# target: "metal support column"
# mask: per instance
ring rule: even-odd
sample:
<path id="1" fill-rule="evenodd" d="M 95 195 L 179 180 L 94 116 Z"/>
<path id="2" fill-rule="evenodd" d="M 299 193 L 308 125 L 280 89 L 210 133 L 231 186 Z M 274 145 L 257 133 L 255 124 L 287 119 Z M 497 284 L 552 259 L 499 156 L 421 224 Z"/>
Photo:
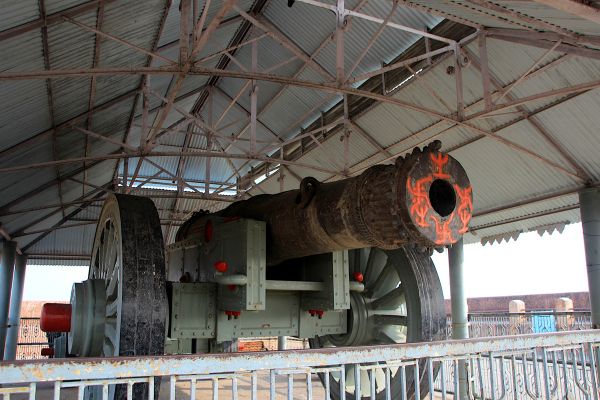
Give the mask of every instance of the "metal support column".
<path id="1" fill-rule="evenodd" d="M 469 337 L 468 324 L 468 315 L 467 300 L 465 291 L 464 276 L 463 253 L 463 241 L 462 239 L 449 249 L 448 255 L 449 257 L 449 268 L 451 301 L 452 325 L 453 339 L 465 339 Z M 464 360 L 460 360 L 458 364 L 459 384 L 459 399 L 467 399 L 467 367 Z"/>
<path id="2" fill-rule="evenodd" d="M 10 301 L 10 297 L 17 243 L 13 241 L 4 241 L 2 248 L 2 256 L 0 262 L 0 353 L 3 357 L 5 346 L 8 324 L 8 316 Z"/>
<path id="3" fill-rule="evenodd" d="M 287 337 L 285 336 L 278 336 L 278 350 L 286 350 L 287 344 Z"/>
<path id="4" fill-rule="evenodd" d="M 20 322 L 20 316 L 26 268 L 27 260 L 27 256 L 23 255 L 17 255 L 14 268 L 10 301 L 10 305 L 8 317 L 8 329 L 4 354 L 4 360 L 15 360 L 16 356 Z"/>
<path id="5" fill-rule="evenodd" d="M 590 301 L 591 311 L 592 327 L 596 329 L 600 328 L 600 189 L 595 188 L 582 190 L 579 194 L 580 210 L 586 260 Z"/>

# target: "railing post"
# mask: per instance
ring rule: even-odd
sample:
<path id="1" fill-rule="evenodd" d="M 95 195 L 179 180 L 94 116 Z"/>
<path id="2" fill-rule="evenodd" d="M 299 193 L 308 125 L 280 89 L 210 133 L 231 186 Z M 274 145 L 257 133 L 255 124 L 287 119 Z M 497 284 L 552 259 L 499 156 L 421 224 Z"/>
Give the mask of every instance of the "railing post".
<path id="1" fill-rule="evenodd" d="M 565 297 L 555 299 L 555 311 L 556 327 L 557 331 L 566 331 L 571 330 L 575 322 L 574 309 L 573 301 L 569 298 Z"/>
<path id="2" fill-rule="evenodd" d="M 8 316 L 10 301 L 10 297 L 14 267 L 14 263 L 16 251 L 17 243 L 13 241 L 4 241 L 2 248 L 2 256 L 0 262 L 0 355 L 4 356 L 4 352 L 8 325 Z"/>
<path id="3" fill-rule="evenodd" d="M 286 350 L 287 346 L 287 337 L 285 336 L 278 336 L 278 350 Z"/>
<path id="4" fill-rule="evenodd" d="M 586 259 L 589 291 L 591 313 L 592 327 L 596 329 L 600 328 L 600 189 L 596 188 L 591 188 L 579 191 L 579 198 L 582 227 Z"/>
<path id="5" fill-rule="evenodd" d="M 513 335 L 529 333 L 533 333 L 533 324 L 529 330 L 528 328 L 527 319 L 532 317 L 525 316 L 526 310 L 525 303 L 521 300 L 512 300 L 509 302 L 510 326 L 510 330 L 509 334 Z"/>
<path id="6" fill-rule="evenodd" d="M 6 340 L 6 344 L 4 352 L 4 360 L 15 360 L 16 356 L 17 347 L 20 324 L 20 316 L 24 283 L 26 270 L 27 256 L 23 255 L 17 255 L 14 270 L 10 300 L 10 305 L 8 317 L 8 330 Z"/>
<path id="7" fill-rule="evenodd" d="M 465 339 L 469 337 L 468 326 L 468 308 L 464 282 L 463 245 L 462 239 L 450 247 L 448 254 L 449 258 L 450 292 L 451 292 L 451 305 L 452 319 L 453 339 Z M 467 399 L 467 379 L 468 375 L 465 360 L 459 360 L 458 364 L 459 386 L 459 400 Z"/>

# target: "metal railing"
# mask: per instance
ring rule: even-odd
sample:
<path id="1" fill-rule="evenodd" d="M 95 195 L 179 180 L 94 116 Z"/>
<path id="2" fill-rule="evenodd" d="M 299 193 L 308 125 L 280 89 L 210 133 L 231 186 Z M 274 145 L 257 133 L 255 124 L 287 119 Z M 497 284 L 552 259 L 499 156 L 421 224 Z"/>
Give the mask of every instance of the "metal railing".
<path id="1" fill-rule="evenodd" d="M 471 338 L 501 336 L 522 334 L 580 330 L 591 329 L 591 318 L 589 310 L 564 313 L 551 312 L 537 313 L 533 312 L 525 313 L 475 313 L 469 314 L 469 332 Z M 45 334 L 39 327 L 39 318 L 22 318 L 20 327 L 17 359 L 41 359 L 41 349 L 48 346 L 48 340 Z M 277 338 L 249 339 L 262 341 L 266 350 L 277 350 Z M 446 338 L 452 338 L 452 332 L 451 317 L 447 316 Z M 290 348 L 303 348 L 305 343 L 298 339 L 298 343 L 290 343 Z"/>
<path id="2" fill-rule="evenodd" d="M 591 329 L 591 315 L 589 311 L 562 312 L 556 312 L 551 311 L 547 312 L 507 313 L 472 313 L 468 315 L 469 325 L 469 336 L 473 338 L 482 337 L 504 336 L 509 335 L 571 331 Z M 452 338 L 452 330 L 451 317 L 447 316 L 447 323 L 446 334 L 448 338 Z"/>
<path id="3" fill-rule="evenodd" d="M 446 399 L 458 386 L 458 368 L 465 360 L 469 398 L 509 399 L 536 398 L 599 399 L 597 364 L 600 360 L 600 331 L 584 331 L 461 340 L 372 347 L 242 353 L 102 359 L 59 359 L 0 363 L 0 395 L 23 393 L 32 398 L 42 391 L 57 399 L 81 395 L 94 387 L 105 399 L 112 390 L 121 390 L 129 400 L 141 382 L 150 387 L 148 399 L 162 398 L 263 399 L 328 399 L 352 377 L 354 382 L 352 390 L 363 398 L 376 398 L 377 391 L 385 399 L 407 399 L 413 391 L 415 399 L 425 398 L 437 387 L 436 398 Z M 161 392 L 154 393 L 156 378 L 162 379 Z M 421 377 L 421 385 L 412 386 L 413 377 Z M 320 385 L 318 373 L 324 377 L 324 384 Z"/>

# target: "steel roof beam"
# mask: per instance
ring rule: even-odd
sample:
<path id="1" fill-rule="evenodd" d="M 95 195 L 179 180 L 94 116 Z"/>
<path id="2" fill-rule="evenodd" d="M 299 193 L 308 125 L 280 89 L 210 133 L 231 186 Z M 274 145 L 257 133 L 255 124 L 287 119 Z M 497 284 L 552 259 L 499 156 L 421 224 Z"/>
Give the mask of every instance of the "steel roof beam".
<path id="1" fill-rule="evenodd" d="M 51 69 L 49 58 L 48 34 L 46 23 L 41 27 L 42 39 L 42 46 L 44 63 L 44 67 L 47 71 Z M 46 87 L 50 120 L 51 126 L 54 128 L 56 126 L 56 122 L 54 112 L 54 107 L 52 86 L 52 82 L 50 79 L 46 79 Z M 57 136 L 56 130 L 53 128 L 52 136 L 52 154 L 54 160 L 58 159 Z M 59 200 L 62 204 L 63 201 L 61 179 L 60 181 L 60 169 L 56 166 L 55 171 Z M 47 18 L 46 15 L 45 0 L 38 0 L 38 5 L 40 17 L 45 22 Z M 63 212 L 63 218 L 64 216 L 64 210 Z"/>
<path id="2" fill-rule="evenodd" d="M 432 6 L 427 6 L 416 3 L 410 0 L 400 0 L 401 6 L 405 8 L 415 9 L 421 12 L 436 16 L 467 26 L 477 29 L 481 29 L 483 27 L 479 24 L 464 18 L 445 12 L 432 8 Z"/>
<path id="3" fill-rule="evenodd" d="M 202 30 L 208 14 L 209 7 L 205 7 L 199 21 L 194 21 L 195 24 L 193 32 L 193 42 L 185 62 L 181 62 L 180 69 L 176 75 L 176 79 L 172 86 L 170 86 L 166 104 L 149 134 L 144 147 L 148 149 L 155 143 L 156 136 L 162 129 L 162 127 L 171 109 L 175 104 L 175 99 L 182 86 L 188 72 L 194 64 L 194 59 L 199 52 L 203 49 L 212 34 L 219 26 L 230 9 L 234 6 L 235 0 L 225 0 L 217 13 L 204 31 Z M 143 158 L 139 158 L 132 181 L 134 181 L 140 169 Z M 180 43 L 180 47 L 188 44 Z"/>
<path id="4" fill-rule="evenodd" d="M 0 214 L 0 217 L 11 215 L 23 214 L 27 213 L 40 211 L 55 208 L 66 207 L 83 203 L 86 200 L 77 200 L 75 201 L 65 202 L 62 204 L 46 204 L 42 206 L 33 207 L 20 209 L 16 210 L 7 211 Z"/>
<path id="5" fill-rule="evenodd" d="M 144 158 L 151 157 L 205 157 L 246 160 L 254 160 L 272 163 L 276 163 L 289 165 L 293 165 L 321 172 L 338 175 L 343 174 L 339 171 L 335 171 L 317 166 L 295 161 L 283 160 L 275 158 L 256 155 L 252 156 L 240 154 L 227 154 L 216 151 L 190 151 L 186 152 L 166 151 L 160 152 L 155 152 L 144 153 Z M 52 167 L 56 165 L 64 165 L 95 161 L 115 160 L 129 158 L 137 158 L 141 156 L 125 153 L 115 152 L 104 155 L 71 158 L 67 159 L 16 166 L 0 168 L 0 173 L 5 173 L 26 170 L 34 168 L 45 168 Z M 48 183 L 50 186 L 56 183 L 53 181 Z M 4 211 L 4 207 L 1 207 L 0 212 Z"/>
<path id="6" fill-rule="evenodd" d="M 299 127 L 301 123 L 305 121 L 308 117 L 332 100 L 335 95 L 330 95 L 306 112 L 289 126 L 285 130 L 285 132 L 290 132 Z M 285 91 L 288 87 L 288 85 L 283 85 L 267 102 L 257 114 L 257 118 L 267 111 Z M 320 44 L 309 57 L 313 61 L 327 45 L 333 40 L 333 36 L 331 34 L 320 43 Z M 298 78 L 300 74 L 310 65 L 304 61 L 300 68 L 296 71 L 292 77 L 294 79 Z M 239 140 L 245 131 L 250 128 L 250 122 L 235 135 L 234 143 L 236 139 Z M 366 4 L 368 0 L 362 0 L 355 6 L 354 11 L 359 10 Z M 348 17 L 345 29 L 348 29 L 352 22 L 352 17 Z M 241 169 L 245 167 L 250 161 L 246 161 L 240 168 Z M 225 147 L 225 151 L 228 151 L 233 143 Z M 284 158 L 283 148 L 280 153 L 281 158 Z M 266 147 L 258 151 L 264 154 Z M 268 20 L 262 15 L 263 20 Z M 233 177 L 232 175 L 229 179 Z"/>
<path id="7" fill-rule="evenodd" d="M 209 61 L 226 53 L 230 53 L 233 51 L 250 44 L 256 41 L 259 41 L 264 38 L 269 36 L 265 33 L 254 37 L 243 41 L 237 44 L 230 46 L 225 49 L 216 52 L 206 56 L 200 59 L 195 61 L 196 65 Z"/>
<path id="8" fill-rule="evenodd" d="M 549 49 L 541 56 L 518 78 L 507 87 L 505 89 L 501 90 L 499 94 L 500 96 L 493 101 L 493 106 L 497 105 L 501 100 L 505 97 L 518 85 L 527 78 L 527 76 L 535 70 L 548 56 L 554 52 L 561 42 L 559 40 L 553 47 Z M 511 96 L 513 99 L 515 97 Z"/>
<path id="9" fill-rule="evenodd" d="M 64 20 L 89 32 L 95 33 L 97 36 L 101 36 L 123 45 L 139 52 L 147 55 L 153 59 L 158 59 L 163 61 L 168 64 L 175 65 L 177 64 L 177 62 L 161 55 L 155 52 L 147 50 L 123 39 L 103 31 L 97 26 L 96 28 L 88 26 L 74 19 L 64 16 L 63 18 Z M 98 14 L 98 21 L 101 21 L 103 12 Z M 104 8 L 102 5 L 99 10 Z M 98 39 L 95 40 L 98 42 Z"/>
<path id="10" fill-rule="evenodd" d="M 512 29 L 502 28 L 486 27 L 485 32 L 489 35 L 522 38 L 528 39 L 532 41 L 537 40 L 541 40 L 554 42 L 561 41 L 566 44 L 569 44 L 577 46 L 587 45 L 600 46 L 600 36 L 594 35 L 578 35 L 574 37 L 566 36 L 559 33 L 549 32 L 528 31 L 520 29 Z"/>
<path id="11" fill-rule="evenodd" d="M 39 260 L 37 259 L 46 260 L 56 260 L 60 261 L 65 260 L 80 260 L 82 261 L 91 259 L 91 254 L 57 254 L 37 253 L 33 254 L 29 252 L 27 255 L 29 260 Z"/>
<path id="12" fill-rule="evenodd" d="M 312 67 L 315 71 L 328 80 L 333 80 L 335 79 L 324 67 L 319 64 L 306 53 L 296 44 L 267 20 L 261 16 L 258 15 L 252 16 L 247 13 L 243 10 L 236 6 L 235 7 L 236 11 L 244 18 L 255 26 L 263 31 L 274 40 L 287 49 L 308 65 Z"/>
<path id="13" fill-rule="evenodd" d="M 547 91 L 509 101 L 499 105 L 494 106 L 491 110 L 478 112 L 470 115 L 467 121 L 472 121 L 483 117 L 487 117 L 498 111 L 504 110 L 522 105 L 539 100 L 583 92 L 600 87 L 600 80 L 595 80 L 595 81 Z"/>
<path id="14" fill-rule="evenodd" d="M 233 196 L 219 196 L 214 194 L 206 195 L 198 190 L 193 193 L 188 194 L 184 193 L 178 194 L 184 198 L 188 199 L 209 200 L 232 202 L 235 200 Z M 111 186 L 108 184 L 101 186 L 95 185 L 88 183 L 89 186 L 106 193 L 118 193 L 114 190 L 108 188 Z M 176 199 L 178 195 L 175 192 L 173 195 L 152 193 L 148 196 L 154 198 Z M 128 188 L 132 192 L 141 191 L 145 190 L 149 191 L 156 190 L 149 188 L 144 188 L 139 185 Z M 151 177 L 144 177 L 144 182 L 156 176 L 156 174 Z M 81 183 L 81 180 L 70 178 L 73 182 Z M 159 173 L 163 173 L 163 170 L 159 169 Z M 155 189 L 160 191 L 165 192 L 161 189 Z M 141 179 L 139 175 L 137 179 Z M 217 185 L 221 183 L 213 183 Z M 231 183 L 229 187 L 233 186 Z"/>
<path id="15" fill-rule="evenodd" d="M 193 44 L 190 50 L 189 56 L 185 63 L 183 63 L 177 72 L 177 79 L 169 94 L 167 103 L 154 127 L 150 136 L 146 142 L 152 143 L 155 137 L 162 129 L 162 127 L 173 105 L 177 94 L 180 89 L 187 74 L 194 64 L 193 60 L 198 53 L 203 49 L 212 34 L 217 28 L 224 18 L 230 9 L 234 6 L 235 0 L 225 0 L 217 13 L 213 18 L 206 30 L 202 31 L 202 27 L 208 11 L 208 8 L 205 9 L 199 21 L 194 28 L 194 36 L 199 38 Z"/>
<path id="16" fill-rule="evenodd" d="M 492 11 L 505 17 L 509 22 L 512 19 L 516 20 L 524 24 L 540 29 L 561 34 L 575 39 L 577 35 L 565 29 L 545 21 L 525 15 L 488 0 L 466 0 L 467 2 Z"/>
<path id="17" fill-rule="evenodd" d="M 54 179 L 38 186 L 24 194 L 0 206 L 0 215 L 10 210 L 14 206 L 19 204 L 24 201 L 29 200 L 33 197 L 51 188 L 57 184 L 59 180 L 58 179 Z M 83 172 L 84 168 L 83 167 L 79 167 L 67 173 L 63 174 L 60 179 L 60 182 L 64 182 L 66 180 L 71 177 L 79 174 Z M 103 160 L 96 160 L 92 164 L 87 166 L 87 168 L 91 168 L 101 163 Z"/>
<path id="18" fill-rule="evenodd" d="M 582 92 L 570 96 L 552 104 L 551 106 L 544 107 L 521 117 L 505 125 L 491 131 L 493 133 L 499 132 L 499 131 L 524 120 L 540 112 L 562 103 L 563 102 L 575 96 L 586 92 Z M 404 142 L 433 128 L 444 122 L 445 121 L 439 121 L 422 130 L 410 135 L 399 143 L 397 143 L 387 148 L 396 147 Z M 553 61 L 528 75 L 526 79 L 530 79 L 543 71 L 556 66 L 564 57 L 563 58 Z M 482 134 L 458 146 L 445 150 L 450 152 L 476 141 L 484 138 L 487 136 Z M 440 132 L 421 141 L 419 145 L 426 143 L 441 135 L 457 125 L 454 124 Z M 467 109 L 472 108 L 479 104 L 484 100 L 478 100 L 467 107 Z M 353 174 L 358 173 L 367 168 L 368 168 L 368 164 L 366 166 L 354 171 Z M 586 175 L 588 174 L 583 173 L 579 179 L 582 181 L 587 180 Z M 373 155 L 355 165 L 363 164 L 364 162 L 376 156 Z M 392 159 L 397 156 L 395 155 L 382 161 L 385 162 Z M 467 49 L 464 49 L 469 53 L 471 52 Z M 403 151 L 398 152 L 400 155 Z M 475 56 L 475 61 L 477 60 Z"/>
<path id="19" fill-rule="evenodd" d="M 123 138 L 122 142 L 127 143 L 135 116 L 137 105 L 142 96 L 142 101 L 146 100 L 146 95 L 143 91 L 149 84 L 149 75 L 144 75 L 140 80 L 140 84 L 137 95 L 133 103 L 128 123 Z M 166 0 L 165 5 L 152 48 L 153 53 L 157 52 L 158 45 L 172 4 L 172 0 Z M 127 187 L 127 175 L 129 167 L 128 163 L 128 159 L 125 159 L 123 165 L 124 169 L 123 182 L 125 187 Z M 113 175 L 113 181 L 116 181 L 116 177 L 118 173 L 120 163 L 117 161 Z M 149 56 L 146 61 L 146 65 L 150 66 L 152 62 L 152 58 Z M 140 134 L 140 140 L 145 137 L 141 132 Z M 138 170 L 141 165 L 139 163 L 136 169 Z M 142 92 L 140 97 L 140 91 Z M 142 143 L 140 143 L 141 148 Z"/>
<path id="20" fill-rule="evenodd" d="M 394 156 L 376 140 L 373 136 L 368 133 L 355 122 L 349 119 L 349 126 L 351 130 L 360 134 L 380 153 L 388 157 Z"/>
<path id="21" fill-rule="evenodd" d="M 203 69 L 193 68 L 188 73 L 195 73 L 213 75 L 234 77 L 242 79 L 260 79 L 280 83 L 290 84 L 313 89 L 343 94 L 351 94 L 397 105 L 403 108 L 420 112 L 445 121 L 458 124 L 475 132 L 489 136 L 498 141 L 501 142 L 514 149 L 546 163 L 547 165 L 571 175 L 576 175 L 553 162 L 544 158 L 521 146 L 496 135 L 492 132 L 488 132 L 466 122 L 457 121 L 455 118 L 441 114 L 436 111 L 421 107 L 389 97 L 362 90 L 345 87 L 337 87 L 332 84 L 296 80 L 283 77 L 258 73 L 248 73 L 237 71 L 227 71 L 211 69 Z M 543 93 L 531 98 L 521 99 L 521 103 L 529 101 L 537 100 L 546 96 L 553 96 L 557 93 Z M 562 89 L 562 91 L 570 91 L 587 90 L 588 86 Z M 508 104 L 509 107 L 514 104 Z"/>
<path id="22" fill-rule="evenodd" d="M 97 220 L 92 220 L 94 221 L 89 221 L 77 222 L 66 225 L 62 225 L 44 229 L 40 229 L 22 233 L 13 237 L 17 238 L 37 234 L 51 233 L 52 232 L 58 230 L 78 227 L 91 225 L 93 224 L 97 224 Z"/>
<path id="23" fill-rule="evenodd" d="M 28 229 L 37 225 L 43 222 L 52 216 L 59 212 L 63 212 L 63 218 L 67 217 L 65 211 L 69 206 L 62 205 L 57 209 L 52 211 L 24 225 L 15 230 L 10 234 L 16 237 L 20 237 L 25 235 L 24 232 Z M 104 194 L 100 189 L 93 189 L 92 191 L 79 197 L 77 200 L 83 200 L 81 204 L 85 203 L 90 200 L 91 196 L 97 197 L 98 194 Z"/>
<path id="24" fill-rule="evenodd" d="M 451 46 L 446 46 L 439 49 L 433 50 L 417 56 L 404 60 L 399 61 L 383 67 L 377 70 L 362 74 L 356 77 L 347 79 L 349 83 L 357 83 L 376 76 L 385 74 L 386 73 L 415 63 L 416 62 L 426 59 L 431 59 L 431 58 L 444 53 L 453 51 L 454 48 Z"/>
<path id="25" fill-rule="evenodd" d="M 44 27 L 64 22 L 62 17 L 74 17 L 97 9 L 100 3 L 104 2 L 106 4 L 115 2 L 117 0 L 96 0 L 92 1 L 88 1 L 76 6 L 74 6 L 62 11 L 48 15 L 44 18 L 39 18 L 15 27 L 10 28 L 0 32 L 0 42 Z"/>
<path id="26" fill-rule="evenodd" d="M 0 151 L 0 160 L 28 146 L 32 146 L 36 141 L 45 140 L 47 136 L 55 132 L 64 128 L 71 127 L 87 117 L 90 111 L 90 109 L 60 124 L 55 127 L 36 134 L 4 150 Z M 137 89 L 127 92 L 104 103 L 94 107 L 91 111 L 100 111 L 112 107 L 112 106 L 128 99 L 138 93 Z"/>
<path id="27" fill-rule="evenodd" d="M 219 132 L 212 127 L 205 123 L 200 117 L 192 115 L 180 107 L 175 103 L 172 108 L 184 117 L 183 122 L 191 122 L 197 125 L 198 127 L 219 137 L 221 136 Z M 165 103 L 169 100 L 162 96 L 157 93 L 152 91 L 153 92 L 150 93 Z M 236 146 L 239 150 L 246 154 L 250 154 L 240 147 Z M 151 148 L 153 148 L 159 145 L 156 141 Z M 178 126 L 181 123 L 177 123 Z M 168 133 L 164 133 L 162 136 Z"/>
<path id="28" fill-rule="evenodd" d="M 561 43 L 563 40 L 552 41 L 526 37 L 518 35 L 509 35 L 504 33 L 491 32 L 487 32 L 487 37 L 510 42 L 545 49 L 551 49 L 553 48 L 558 52 L 566 53 L 578 56 L 585 57 L 597 60 L 600 60 L 600 50 L 584 47 L 578 47 L 568 44 Z"/>
<path id="29" fill-rule="evenodd" d="M 149 180 L 154 181 L 151 183 L 160 184 L 172 184 L 173 179 L 170 177 L 160 176 L 163 174 L 160 170 L 155 174 L 150 176 L 142 175 L 138 175 L 138 182 Z M 184 178 L 190 185 L 194 184 L 196 188 L 204 187 L 208 181 L 208 185 L 221 186 L 227 185 L 231 186 L 235 185 L 235 182 L 217 181 L 213 180 L 207 181 L 204 179 L 194 179 Z M 138 188 L 141 187 L 137 185 L 134 187 Z"/>
<path id="30" fill-rule="evenodd" d="M 571 0 L 532 0 L 538 3 L 545 5 L 562 11 L 596 23 L 600 25 L 600 10 L 597 8 L 587 4 L 581 0 L 577 1 Z"/>
<path id="31" fill-rule="evenodd" d="M 93 109 L 96 95 L 97 81 L 97 77 L 92 77 L 90 80 L 90 93 L 88 99 L 88 110 L 90 110 L 86 121 L 86 126 L 89 132 L 92 127 Z M 98 66 L 100 55 L 100 49 L 101 39 L 98 33 L 96 31 L 95 38 L 92 66 L 94 68 Z M 100 31 L 104 18 L 104 3 L 100 1 L 96 14 L 96 30 Z M 85 194 L 87 177 L 87 169 L 85 169 L 86 165 L 84 163 L 82 194 L 83 196 Z M 89 144 L 88 133 L 85 137 L 84 144 L 84 156 L 87 156 L 89 151 Z"/>
<path id="32" fill-rule="evenodd" d="M 590 181 L 590 176 L 573 157 L 568 153 L 564 147 L 560 145 L 544 127 L 524 108 L 520 106 L 518 108 L 522 115 L 546 140 L 569 164 L 585 181 Z M 490 70 L 487 75 L 492 85 L 497 89 L 499 93 L 505 93 L 510 101 L 515 100 L 514 96 L 508 94 L 508 90 L 502 89 L 501 81 Z M 482 72 L 483 70 L 482 60 L 488 57 L 484 54 L 480 54 L 480 59 L 468 49 L 465 49 L 470 58 L 472 63 L 476 69 Z M 516 80 L 513 84 L 506 86 L 509 88 L 514 87 L 514 84 L 520 80 Z M 559 58 L 559 60 L 565 60 L 564 56 Z M 555 67 L 554 61 L 546 65 L 552 64 Z M 524 74 L 523 77 L 529 76 L 529 74 Z"/>
<path id="33" fill-rule="evenodd" d="M 103 196 L 103 193 L 99 193 L 91 199 L 89 201 L 82 204 L 75 210 L 68 214 L 64 217 L 57 223 L 52 226 L 52 228 L 56 228 L 61 226 L 71 218 L 86 208 L 100 197 Z M 24 253 L 35 244 L 37 243 L 53 231 L 48 231 L 41 234 L 31 241 L 22 249 Z"/>
<path id="34" fill-rule="evenodd" d="M 345 15 L 350 15 L 354 17 L 385 25 L 391 28 L 397 29 L 423 37 L 427 37 L 431 39 L 453 45 L 457 42 L 453 40 L 422 30 L 391 22 L 387 22 L 383 19 L 352 10 L 344 10 Z M 300 2 L 327 9 L 336 13 L 339 11 L 337 6 L 313 0 L 297 0 Z"/>
<path id="35" fill-rule="evenodd" d="M 398 0 L 394 0 L 390 11 L 374 34 L 372 35 L 367 44 L 363 49 L 347 73 L 347 77 L 350 77 L 354 71 L 360 64 L 371 48 L 383 32 L 388 23 L 394 15 L 396 11 L 399 4 Z M 348 83 L 348 78 L 342 83 Z"/>

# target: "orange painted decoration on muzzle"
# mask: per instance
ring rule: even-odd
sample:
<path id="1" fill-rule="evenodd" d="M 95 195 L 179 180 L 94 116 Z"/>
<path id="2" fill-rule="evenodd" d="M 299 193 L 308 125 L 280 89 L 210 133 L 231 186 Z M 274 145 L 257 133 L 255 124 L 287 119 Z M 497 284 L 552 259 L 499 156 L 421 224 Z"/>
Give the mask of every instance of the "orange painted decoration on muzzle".
<path id="1" fill-rule="evenodd" d="M 427 190 L 425 189 L 425 185 L 432 182 L 432 176 L 427 176 L 416 181 L 414 186 L 411 185 L 410 180 L 407 180 L 407 190 L 412 196 L 412 203 L 410 207 L 410 212 L 416 224 L 421 227 L 428 227 L 431 225 L 427 221 L 427 215 L 431 207 Z"/>
<path id="2" fill-rule="evenodd" d="M 473 208 L 472 195 L 472 187 L 470 186 L 463 188 L 459 187 L 458 185 L 454 185 L 455 192 L 458 196 L 459 202 L 457 209 L 457 213 L 461 221 L 462 226 L 459 230 L 459 234 L 465 234 L 468 230 L 468 225 L 471 219 L 472 215 Z"/>

